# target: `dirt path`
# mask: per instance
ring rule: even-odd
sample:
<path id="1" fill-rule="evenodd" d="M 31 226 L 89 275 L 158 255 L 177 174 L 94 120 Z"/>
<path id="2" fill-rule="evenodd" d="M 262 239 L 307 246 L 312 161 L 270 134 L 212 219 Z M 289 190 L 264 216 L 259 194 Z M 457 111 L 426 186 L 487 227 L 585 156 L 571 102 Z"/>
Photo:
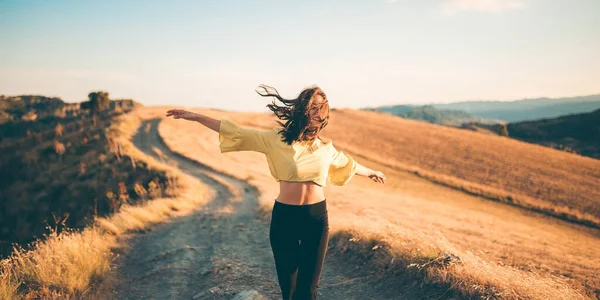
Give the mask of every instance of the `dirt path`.
<path id="1" fill-rule="evenodd" d="M 163 143 L 158 134 L 159 118 L 144 122 L 133 139 L 135 146 L 160 161 L 178 168 L 217 190 L 216 196 L 207 204 L 192 215 L 173 219 L 142 234 L 135 234 L 130 240 L 130 248 L 117 261 L 117 282 L 110 298 L 125 299 L 281 299 L 271 250 L 268 238 L 269 222 L 258 217 L 257 191 L 243 181 L 214 171 L 207 167 L 170 151 Z M 375 271 L 356 263 L 345 262 L 342 258 L 328 252 L 319 289 L 320 299 L 408 299 L 417 296 L 398 293 L 401 287 L 382 289 L 388 280 L 382 280 L 373 275 Z M 144 130 L 148 125 L 150 130 Z"/>

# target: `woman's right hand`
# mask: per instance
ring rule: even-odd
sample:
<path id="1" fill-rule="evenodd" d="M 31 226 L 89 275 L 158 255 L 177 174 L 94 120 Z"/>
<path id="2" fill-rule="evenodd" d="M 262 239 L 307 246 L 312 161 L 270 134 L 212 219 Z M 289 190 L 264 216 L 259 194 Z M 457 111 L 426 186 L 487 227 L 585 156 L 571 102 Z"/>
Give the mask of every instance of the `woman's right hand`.
<path id="1" fill-rule="evenodd" d="M 173 119 L 179 119 L 181 118 L 187 120 L 193 120 L 193 119 L 196 115 L 195 113 L 184 110 L 177 109 L 173 109 L 168 111 L 167 112 L 167 117 L 172 116 L 175 118 Z"/>

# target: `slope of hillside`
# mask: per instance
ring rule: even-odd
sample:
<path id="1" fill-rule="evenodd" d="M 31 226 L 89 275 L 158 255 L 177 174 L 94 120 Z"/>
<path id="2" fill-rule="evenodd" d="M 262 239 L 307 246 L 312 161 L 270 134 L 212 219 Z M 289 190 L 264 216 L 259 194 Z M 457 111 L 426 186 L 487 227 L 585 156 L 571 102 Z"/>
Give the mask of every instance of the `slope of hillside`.
<path id="1" fill-rule="evenodd" d="M 516 122 L 528 120 L 533 120 L 545 118 L 552 118 L 569 114 L 588 112 L 600 108 L 600 95 L 592 95 L 588 96 L 567 98 L 548 98 L 530 99 L 511 101 L 473 101 L 442 104 L 432 104 L 433 108 L 444 109 L 461 110 L 479 117 L 502 120 L 510 122 Z"/>
<path id="2" fill-rule="evenodd" d="M 103 216 L 118 209 L 123 203 L 132 203 L 145 198 L 162 196 L 168 178 L 163 174 L 150 171 L 141 164 L 136 165 L 128 156 L 121 155 L 121 149 L 107 134 L 106 129 L 111 126 L 114 117 L 135 107 L 133 102 L 112 101 L 109 109 L 103 112 L 95 127 L 85 111 L 81 111 L 57 98 L 31 97 L 13 97 L 8 100 L 2 100 L 3 110 L 13 118 L 0 125 L 0 208 L 0 258 L 8 255 L 12 250 L 13 243 L 23 246 L 48 234 L 46 225 L 59 230 L 63 228 L 82 228 L 91 223 L 95 216 Z M 27 109 L 38 116 L 34 120 L 24 120 L 20 116 L 28 114 Z"/>
<path id="3" fill-rule="evenodd" d="M 101 287 L 112 282 L 111 264 L 121 253 L 128 235 L 135 232 L 143 232 L 150 229 L 152 225 L 163 222 L 169 219 L 188 214 L 204 204 L 213 193 L 209 188 L 196 182 L 169 165 L 159 163 L 133 146 L 130 139 L 138 129 L 142 117 L 135 114 L 136 108 L 133 112 L 117 116 L 111 120 L 110 128 L 103 128 L 109 138 L 121 147 L 115 152 L 111 152 L 111 156 L 120 156 L 125 163 L 133 167 L 135 174 L 162 174 L 170 179 L 166 198 L 150 198 L 164 193 L 157 186 L 149 185 L 148 191 L 141 187 L 134 189 L 142 201 L 115 203 L 120 205 L 115 213 L 94 217 L 94 222 L 81 230 L 63 230 L 58 234 L 55 230 L 49 235 L 32 243 L 30 249 L 14 251 L 10 257 L 0 260 L 0 299 L 110 299 Z M 98 180 L 110 182 L 111 178 L 104 178 L 102 174 L 98 174 Z M 85 196 L 92 197 L 96 195 L 102 196 L 103 191 L 90 191 L 94 194 Z M 87 199 L 78 199 L 81 205 L 88 205 Z M 97 126 L 103 124 L 104 118 L 97 118 Z M 120 189 L 117 201 L 123 200 Z M 118 169 L 122 166 L 113 165 L 109 167 Z M 145 115 L 143 117 L 152 118 L 157 116 Z M 106 197 L 111 197 L 107 192 Z"/>
<path id="4" fill-rule="evenodd" d="M 411 170 L 435 181 L 457 187 L 492 199 L 546 213 L 557 217 L 598 227 L 600 226 L 600 161 L 540 146 L 505 138 L 398 118 L 384 113 L 350 110 L 341 110 L 334 120 L 341 126 L 325 128 L 324 134 L 332 134 L 343 141 L 337 142 L 347 149 L 365 156 L 379 158 L 381 163 Z M 359 134 L 377 131 L 377 135 Z M 344 130 L 332 130 L 339 127 Z"/>

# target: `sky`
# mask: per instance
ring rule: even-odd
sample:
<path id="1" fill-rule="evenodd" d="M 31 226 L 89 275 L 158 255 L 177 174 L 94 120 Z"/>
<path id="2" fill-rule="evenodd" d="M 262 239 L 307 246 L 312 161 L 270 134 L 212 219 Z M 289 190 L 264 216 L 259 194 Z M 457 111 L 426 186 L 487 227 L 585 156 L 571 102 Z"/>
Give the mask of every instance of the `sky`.
<path id="1" fill-rule="evenodd" d="M 68 102 L 83 102 L 91 91 L 107 90 L 112 98 L 133 99 L 146 105 L 170 105 L 242 111 L 266 112 L 271 99 L 258 96 L 254 90 L 260 84 L 275 86 L 284 98 L 295 98 L 303 88 L 317 85 L 324 90 L 332 108 L 360 108 L 384 105 L 445 103 L 474 100 L 512 100 L 542 97 L 573 97 L 600 93 L 600 1 L 596 0 L 329 0 L 211 1 L 115 1 L 18 1 L 0 0 L 0 95 L 34 94 L 59 97 Z"/>

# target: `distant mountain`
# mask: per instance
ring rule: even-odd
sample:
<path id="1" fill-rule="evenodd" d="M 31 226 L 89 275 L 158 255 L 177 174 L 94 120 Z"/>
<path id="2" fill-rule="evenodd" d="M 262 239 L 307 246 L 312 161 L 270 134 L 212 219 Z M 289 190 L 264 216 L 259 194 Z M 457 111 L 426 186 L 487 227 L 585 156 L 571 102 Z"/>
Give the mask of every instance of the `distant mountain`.
<path id="1" fill-rule="evenodd" d="M 430 123 L 445 125 L 460 125 L 467 122 L 490 123 L 494 122 L 483 118 L 473 116 L 470 114 L 463 111 L 455 110 L 443 110 L 437 109 L 430 105 L 421 106 L 403 105 L 395 105 L 393 106 L 384 106 L 364 109 L 367 110 L 380 111 L 404 118 L 418 120 L 426 121 Z"/>
<path id="2" fill-rule="evenodd" d="M 589 112 L 600 108 L 600 94 L 595 95 L 567 98 L 547 98 L 529 99 L 514 101 L 474 101 L 443 104 L 432 104 L 433 107 L 443 110 L 460 110 L 481 118 L 496 119 L 511 122 L 518 122 L 522 121 L 556 117 L 569 114 Z"/>
<path id="3" fill-rule="evenodd" d="M 526 121 L 507 124 L 508 134 L 509 137 L 531 143 L 538 144 L 569 152 L 574 152 L 584 156 L 600 159 L 600 109 L 588 113 L 572 114 L 563 116 L 532 121 Z M 460 126 L 466 129 L 497 134 L 500 125 L 470 123 Z"/>

